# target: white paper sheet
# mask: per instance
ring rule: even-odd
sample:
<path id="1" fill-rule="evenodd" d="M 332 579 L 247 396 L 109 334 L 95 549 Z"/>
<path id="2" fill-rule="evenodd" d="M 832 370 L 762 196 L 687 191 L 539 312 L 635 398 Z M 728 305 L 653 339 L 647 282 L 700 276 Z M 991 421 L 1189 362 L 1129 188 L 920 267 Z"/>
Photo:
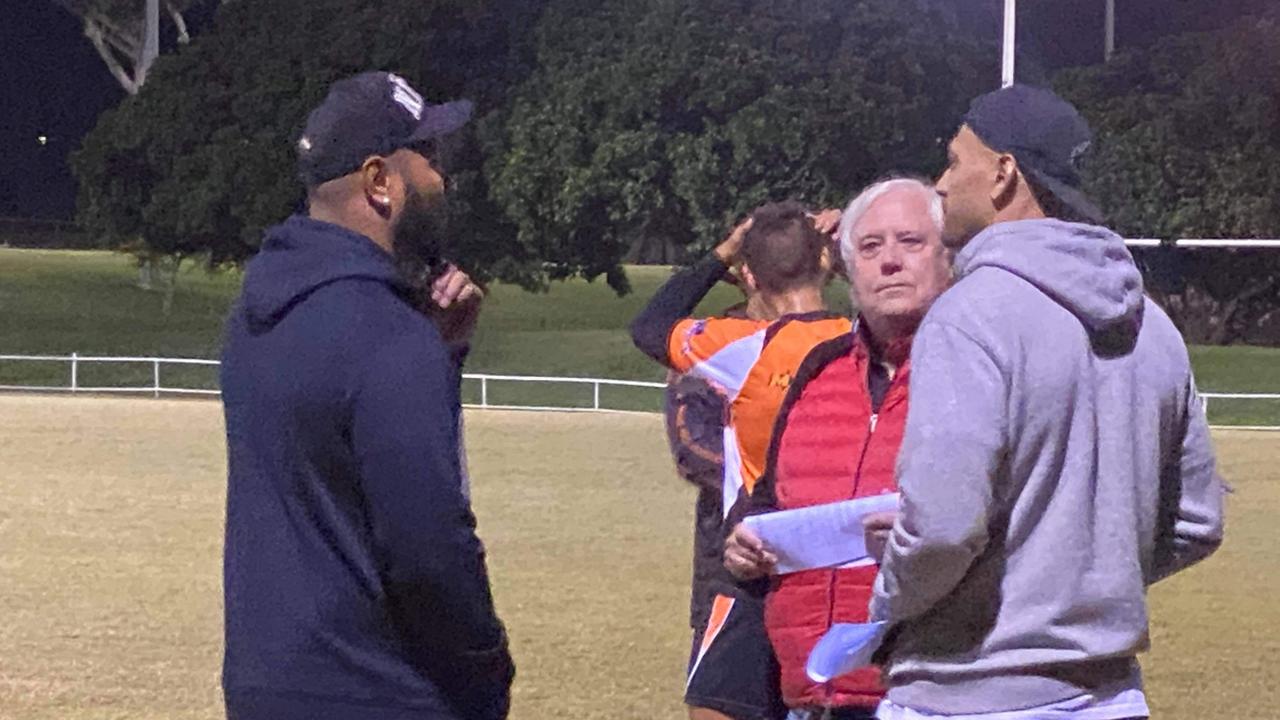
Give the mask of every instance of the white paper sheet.
<path id="1" fill-rule="evenodd" d="M 806 664 L 806 672 L 809 678 L 818 683 L 823 683 L 857 669 L 871 664 L 872 656 L 882 643 L 888 626 L 883 622 L 859 623 L 835 623 L 812 649 Z"/>
<path id="2" fill-rule="evenodd" d="M 764 514 L 747 517 L 744 522 L 778 558 L 775 574 L 785 574 L 807 569 L 842 566 L 867 559 L 867 552 L 861 518 L 869 514 L 897 510 L 899 501 L 898 493 L 887 493 L 881 495 Z"/>

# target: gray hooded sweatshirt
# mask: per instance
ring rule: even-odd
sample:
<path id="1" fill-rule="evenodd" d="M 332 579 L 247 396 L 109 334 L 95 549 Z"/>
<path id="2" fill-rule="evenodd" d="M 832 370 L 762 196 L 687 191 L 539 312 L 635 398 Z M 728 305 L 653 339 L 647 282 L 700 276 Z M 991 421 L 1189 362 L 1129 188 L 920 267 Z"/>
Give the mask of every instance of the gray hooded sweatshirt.
<path id="1" fill-rule="evenodd" d="M 1008 711 L 1049 704 L 1101 688 L 1141 686 L 1135 656 L 1148 646 L 1146 586 L 1211 554 L 1222 541 L 1222 489 L 1183 339 L 1166 314 L 1143 295 L 1141 277 L 1121 238 L 1106 229 L 1051 220 L 998 223 L 976 236 L 955 258 L 956 283 L 931 308 L 913 341 L 909 415 L 897 467 L 903 511 L 889 541 L 871 604 L 872 617 L 894 625 L 886 676 L 891 701 L 919 710 L 947 714 Z"/>

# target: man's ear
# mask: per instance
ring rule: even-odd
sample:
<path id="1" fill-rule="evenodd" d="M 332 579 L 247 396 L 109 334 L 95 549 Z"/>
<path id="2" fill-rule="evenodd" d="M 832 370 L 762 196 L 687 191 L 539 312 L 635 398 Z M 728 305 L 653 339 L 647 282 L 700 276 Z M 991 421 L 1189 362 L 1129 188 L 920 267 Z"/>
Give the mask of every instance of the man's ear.
<path id="1" fill-rule="evenodd" d="M 758 287 L 756 279 L 750 269 L 748 265 L 744 262 L 741 266 L 740 270 L 742 278 L 750 293 L 754 293 L 758 291 Z"/>
<path id="2" fill-rule="evenodd" d="M 830 276 L 834 268 L 834 257 L 832 252 L 832 248 L 830 242 L 822 247 L 820 255 L 820 267 L 824 276 Z"/>
<path id="3" fill-rule="evenodd" d="M 1000 153 L 995 160 L 993 182 L 991 187 L 990 198 L 994 207 L 998 209 L 1006 207 L 1012 200 L 1021 179 L 1016 160 L 1010 153 Z"/>
<path id="4" fill-rule="evenodd" d="M 366 159 L 359 171 L 363 193 L 367 202 L 383 217 L 388 217 L 392 209 L 392 191 L 391 174 L 385 158 L 378 156 L 373 156 Z"/>

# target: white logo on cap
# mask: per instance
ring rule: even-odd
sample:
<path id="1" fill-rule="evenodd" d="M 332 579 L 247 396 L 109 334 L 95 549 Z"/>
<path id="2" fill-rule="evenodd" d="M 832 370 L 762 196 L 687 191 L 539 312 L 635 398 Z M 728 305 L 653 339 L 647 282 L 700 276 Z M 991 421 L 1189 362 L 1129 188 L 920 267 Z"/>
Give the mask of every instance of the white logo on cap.
<path id="1" fill-rule="evenodd" d="M 388 74 L 388 78 L 393 87 L 393 100 L 404 108 L 414 116 L 415 120 L 421 120 L 424 107 L 424 98 L 416 91 L 400 76 L 393 74 Z"/>
<path id="2" fill-rule="evenodd" d="M 1070 164 L 1074 167 L 1078 167 L 1081 158 L 1088 150 L 1091 144 L 1091 140 L 1085 140 L 1074 148 L 1073 149 L 1070 156 Z"/>

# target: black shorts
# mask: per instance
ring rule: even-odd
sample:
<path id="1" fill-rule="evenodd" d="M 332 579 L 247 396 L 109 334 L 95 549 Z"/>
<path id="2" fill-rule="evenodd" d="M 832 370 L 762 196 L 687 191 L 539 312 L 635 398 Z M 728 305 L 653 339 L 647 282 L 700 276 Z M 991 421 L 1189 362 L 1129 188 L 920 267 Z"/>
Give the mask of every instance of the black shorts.
<path id="1" fill-rule="evenodd" d="M 765 631 L 762 600 L 732 597 L 718 593 L 713 600 L 704 623 L 695 630 L 686 686 L 685 703 L 690 706 L 716 710 L 738 720 L 773 720 L 786 717 L 787 710 L 781 699 L 779 668 Z"/>

